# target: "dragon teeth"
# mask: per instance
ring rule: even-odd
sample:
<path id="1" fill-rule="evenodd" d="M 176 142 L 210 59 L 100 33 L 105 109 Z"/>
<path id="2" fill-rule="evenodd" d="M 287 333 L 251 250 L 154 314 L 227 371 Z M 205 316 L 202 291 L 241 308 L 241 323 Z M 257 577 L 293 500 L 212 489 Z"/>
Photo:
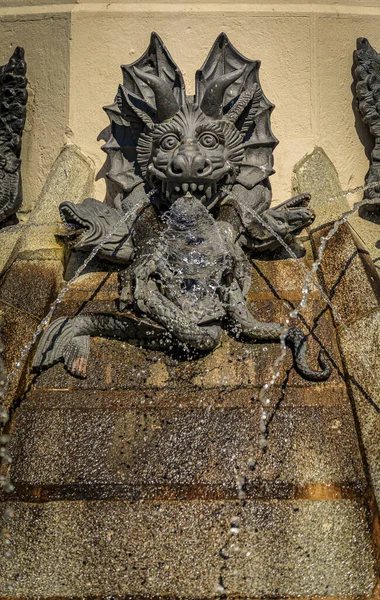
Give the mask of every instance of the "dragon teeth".
<path id="1" fill-rule="evenodd" d="M 182 186 L 183 193 L 184 192 L 186 193 L 187 192 L 189 188 L 189 184 L 185 183 L 183 183 Z"/>
<path id="2" fill-rule="evenodd" d="M 204 189 L 204 185 L 202 184 L 201 183 L 198 187 L 199 191 L 203 191 Z"/>
<path id="3" fill-rule="evenodd" d="M 177 185 L 176 184 L 175 189 L 176 192 L 180 192 L 180 187 L 181 186 Z"/>
<path id="4" fill-rule="evenodd" d="M 198 186 L 196 185 L 198 184 L 192 183 L 190 184 L 190 188 L 192 192 L 196 191 Z"/>
<path id="5" fill-rule="evenodd" d="M 211 186 L 208 186 L 205 191 L 206 196 L 209 200 L 210 199 L 212 195 L 212 191 Z"/>

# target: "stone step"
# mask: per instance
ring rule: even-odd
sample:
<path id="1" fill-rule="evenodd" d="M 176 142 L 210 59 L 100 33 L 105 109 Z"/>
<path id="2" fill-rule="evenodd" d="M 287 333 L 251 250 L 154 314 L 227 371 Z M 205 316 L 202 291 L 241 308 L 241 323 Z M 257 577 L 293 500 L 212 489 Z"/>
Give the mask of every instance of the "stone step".
<path id="1" fill-rule="evenodd" d="M 244 508 L 235 502 L 100 502 L 15 503 L 10 505 L 15 514 L 11 522 L 11 560 L 3 561 L 0 576 L 0 594 L 2 598 L 74 599 L 79 598 L 212 598 L 221 593 L 219 588 L 221 575 L 227 596 L 250 598 L 338 597 L 351 598 L 371 596 L 376 584 L 374 554 L 365 510 L 360 502 L 349 500 L 325 501 L 248 501 Z"/>
<path id="2" fill-rule="evenodd" d="M 15 416 L 9 450 L 13 458 L 11 478 L 16 487 L 14 497 L 47 499 L 76 498 L 101 499 L 154 497 L 187 498 L 236 498 L 236 474 L 246 476 L 247 497 L 284 498 L 310 497 L 317 498 L 358 497 L 366 491 L 366 484 L 354 422 L 349 401 L 341 389 L 324 394 L 325 404 L 309 405 L 296 388 L 285 395 L 273 393 L 272 403 L 268 410 L 268 448 L 263 456 L 259 448 L 259 405 L 256 390 L 241 395 L 240 405 L 212 405 L 209 398 L 198 396 L 198 405 L 190 406 L 177 397 L 177 407 L 165 404 L 165 391 L 161 403 L 156 399 L 142 403 L 142 391 L 130 391 L 114 396 L 108 392 L 67 394 L 60 392 L 34 392 L 22 403 Z M 253 472 L 247 467 L 252 458 L 259 459 Z M 140 393 L 140 404 L 135 402 Z"/>

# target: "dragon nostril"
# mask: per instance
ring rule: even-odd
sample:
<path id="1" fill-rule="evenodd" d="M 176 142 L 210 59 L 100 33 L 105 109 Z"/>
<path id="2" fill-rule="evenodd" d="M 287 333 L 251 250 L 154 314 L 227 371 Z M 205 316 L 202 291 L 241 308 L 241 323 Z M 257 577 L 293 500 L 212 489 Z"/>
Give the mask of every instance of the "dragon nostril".
<path id="1" fill-rule="evenodd" d="M 171 167 L 172 172 L 175 174 L 182 174 L 183 170 L 181 167 L 173 163 Z"/>

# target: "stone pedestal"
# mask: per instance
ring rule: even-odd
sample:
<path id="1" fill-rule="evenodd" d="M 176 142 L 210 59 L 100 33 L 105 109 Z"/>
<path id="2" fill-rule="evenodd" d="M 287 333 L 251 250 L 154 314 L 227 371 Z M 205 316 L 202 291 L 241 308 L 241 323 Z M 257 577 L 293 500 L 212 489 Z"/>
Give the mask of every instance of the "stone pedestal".
<path id="1" fill-rule="evenodd" d="M 299 324 L 309 335 L 309 359 L 312 363 L 323 346 L 333 367 L 330 379 L 323 383 L 307 382 L 295 373 L 289 351 L 270 399 L 268 447 L 264 454 L 259 449 L 259 389 L 268 379 L 271 366 L 281 350 L 278 344 L 243 344 L 224 336 L 220 347 L 202 359 L 184 363 L 159 352 L 143 350 L 115 340 L 93 339 L 87 380 L 75 380 L 59 364 L 37 377 L 14 414 L 10 447 L 14 460 L 10 473 L 16 490 L 2 500 L 14 508 L 11 533 L 12 559 L 5 562 L 0 577 L 1 598 L 124 598 L 129 597 L 214 598 L 221 578 L 228 597 L 341 597 L 374 596 L 377 583 L 377 511 L 371 484 L 376 477 L 377 444 L 373 455 L 358 423 L 358 410 L 352 407 L 352 389 L 346 385 L 348 373 L 358 370 L 359 358 L 351 368 L 346 343 L 316 290 L 309 297 L 307 308 Z M 350 319 L 347 293 L 355 306 L 354 318 L 378 310 L 369 271 L 348 229 L 341 229 L 335 242 L 340 248 L 339 263 L 333 246 L 328 248 L 323 270 L 326 285 L 344 318 Z M 255 260 L 250 298 L 250 310 L 262 320 L 283 320 L 300 300 L 303 274 L 296 262 L 285 260 Z M 100 272 L 84 274 L 70 290 L 56 315 L 111 309 L 117 294 L 115 273 Z M 313 257 L 309 242 L 303 263 L 310 268 Z M 344 358 L 343 365 L 335 334 L 337 331 Z M 229 528 L 240 519 L 237 533 Z M 253 471 L 248 468 L 254 458 L 257 462 Z"/>

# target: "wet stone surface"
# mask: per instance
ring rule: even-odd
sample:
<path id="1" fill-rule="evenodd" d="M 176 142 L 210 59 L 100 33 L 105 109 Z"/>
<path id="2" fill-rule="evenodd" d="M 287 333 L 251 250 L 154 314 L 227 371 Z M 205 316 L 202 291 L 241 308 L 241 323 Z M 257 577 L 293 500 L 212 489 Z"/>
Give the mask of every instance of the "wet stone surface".
<path id="1" fill-rule="evenodd" d="M 349 385 L 354 399 L 356 412 L 359 423 L 360 432 L 365 448 L 365 453 L 372 484 L 378 504 L 380 503 L 380 449 L 379 445 L 380 433 L 380 311 L 378 310 L 359 318 L 351 327 L 351 336 L 341 329 L 339 336 L 340 343 L 347 370 L 350 374 Z M 358 346 L 368 362 L 364 363 L 358 358 Z M 357 345 L 360 339 L 360 346 Z"/>
<path id="2" fill-rule="evenodd" d="M 329 496 L 361 496 L 366 486 L 351 410 L 348 405 L 280 407 L 281 398 L 275 398 L 269 411 L 268 449 L 263 457 L 258 451 L 259 407 L 253 395 L 250 407 L 207 407 L 172 409 L 148 406 L 139 410 L 128 408 L 125 402 L 118 403 L 109 398 L 107 392 L 91 402 L 84 391 L 74 406 L 63 398 L 55 400 L 55 392 L 42 396 L 36 394 L 23 404 L 16 417 L 10 449 L 14 463 L 10 476 L 16 487 L 14 497 L 33 498 L 33 494 L 48 498 L 90 497 L 95 498 L 171 496 L 181 498 L 201 496 L 236 498 L 236 473 L 246 476 L 246 491 L 250 497 L 281 498 L 297 497 L 303 494 L 323 493 Z M 258 460 L 254 474 L 246 467 L 253 456 Z"/>
<path id="3" fill-rule="evenodd" d="M 376 583 L 374 547 L 366 504 L 370 495 L 332 317 L 316 293 L 312 292 L 302 318 L 293 322 L 308 334 L 308 362 L 316 368 L 318 352 L 323 348 L 333 367 L 329 381 L 318 383 L 307 381 L 296 373 L 289 348 L 274 388 L 269 392 L 267 452 L 259 450 L 259 390 L 269 379 L 272 365 L 280 353 L 280 344 L 247 344 L 224 335 L 216 351 L 189 361 L 157 351 L 149 351 L 115 340 L 92 338 L 87 380 L 72 378 L 60 364 L 35 376 L 13 419 L 11 439 L 13 494 L 0 500 L 14 500 L 11 540 L 13 555 L 0 575 L 0 598 L 144 598 L 163 596 L 174 598 L 215 598 L 221 571 L 228 595 L 240 597 L 360 597 L 371 595 Z M 258 320 L 282 322 L 300 301 L 304 275 L 292 260 L 255 261 L 248 306 Z M 117 293 L 117 274 L 87 271 L 68 292 L 54 316 L 114 310 Z M 242 477 L 247 501 L 244 507 L 238 501 L 237 479 Z M 238 535 L 231 535 L 230 522 L 235 517 L 241 518 Z M 309 268 L 313 260 L 309 243 L 303 261 Z M 220 553 L 224 547 L 229 558 L 223 559 Z"/>
<path id="4" fill-rule="evenodd" d="M 368 251 L 362 245 L 348 224 L 340 225 L 340 227 L 328 243 L 324 253 L 322 268 L 323 279 L 330 298 L 343 320 L 347 325 L 368 312 L 380 308 L 380 282 L 377 271 Z M 313 241 L 317 249 L 319 247 L 321 235 L 326 235 L 333 225 L 313 233 Z"/>
<path id="5" fill-rule="evenodd" d="M 15 557 L 2 568 L 0 575 L 0 594 L 4 594 L 5 581 L 9 582 L 7 597 L 104 597 L 117 594 L 201 598 L 214 597 L 222 559 L 219 553 L 226 543 L 231 519 L 240 513 L 235 502 L 195 502 L 131 503 L 119 502 L 59 502 L 43 504 L 19 503 L 14 506 L 12 545 Z M 225 582 L 227 592 L 247 597 L 278 596 L 370 596 L 375 584 L 373 557 L 365 513 L 360 503 L 342 500 L 317 502 L 306 501 L 248 502 L 240 523 L 240 531 L 229 546 Z"/>

